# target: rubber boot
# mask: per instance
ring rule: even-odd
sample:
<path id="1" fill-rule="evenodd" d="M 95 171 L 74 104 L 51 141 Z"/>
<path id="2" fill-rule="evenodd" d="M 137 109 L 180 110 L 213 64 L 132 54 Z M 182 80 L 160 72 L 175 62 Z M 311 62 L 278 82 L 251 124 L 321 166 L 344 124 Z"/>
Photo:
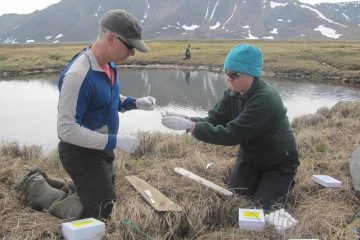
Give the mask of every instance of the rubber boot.
<path id="1" fill-rule="evenodd" d="M 31 167 L 30 167 L 23 176 L 23 177 L 18 180 L 14 185 L 13 188 L 17 190 L 23 188 L 24 182 L 26 182 L 26 179 L 35 174 L 39 174 L 44 177 L 44 179 L 48 182 L 50 186 L 54 188 L 59 189 L 67 193 L 71 191 L 76 192 L 76 189 L 74 184 L 72 180 L 64 179 L 63 181 L 62 179 L 50 178 L 39 166 L 35 165 Z"/>
<path id="2" fill-rule="evenodd" d="M 51 187 L 61 190 L 67 193 L 71 192 L 69 191 L 76 192 L 76 189 L 74 184 L 72 180 L 66 179 L 59 179 L 47 177 L 45 179 Z"/>
<path id="3" fill-rule="evenodd" d="M 34 174 L 27 178 L 24 184 L 24 189 L 23 187 L 24 194 L 22 198 L 23 202 L 24 201 L 32 208 L 39 211 L 43 210 L 47 210 L 57 199 L 64 199 L 67 195 L 66 193 L 60 190 L 52 188 L 45 180 L 42 176 L 38 174 Z"/>
<path id="4" fill-rule="evenodd" d="M 77 195 L 70 195 L 62 199 L 58 199 L 52 204 L 48 210 L 48 214 L 49 213 L 61 219 L 65 219 L 78 220 L 80 219 L 84 209 Z"/>

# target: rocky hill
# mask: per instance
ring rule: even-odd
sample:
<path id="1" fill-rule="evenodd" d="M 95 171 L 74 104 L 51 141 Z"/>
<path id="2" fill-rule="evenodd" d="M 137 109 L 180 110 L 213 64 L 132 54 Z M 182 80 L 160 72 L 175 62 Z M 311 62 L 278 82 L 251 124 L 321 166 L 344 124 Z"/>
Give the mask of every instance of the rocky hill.
<path id="1" fill-rule="evenodd" d="M 305 4 L 295 0 L 278 0 L 274 1 L 264 0 L 171 0 L 78 0 L 64 0 L 52 5 L 45 9 L 28 14 L 5 14 L 0 17 L 0 43 L 61 42 L 85 42 L 95 40 L 98 30 L 98 22 L 102 15 L 110 9 L 119 8 L 127 10 L 137 17 L 142 22 L 144 39 L 153 40 L 167 39 L 171 40 L 182 39 L 277 39 L 334 40 L 338 39 L 355 40 L 360 40 L 360 2 L 309 4 Z"/>

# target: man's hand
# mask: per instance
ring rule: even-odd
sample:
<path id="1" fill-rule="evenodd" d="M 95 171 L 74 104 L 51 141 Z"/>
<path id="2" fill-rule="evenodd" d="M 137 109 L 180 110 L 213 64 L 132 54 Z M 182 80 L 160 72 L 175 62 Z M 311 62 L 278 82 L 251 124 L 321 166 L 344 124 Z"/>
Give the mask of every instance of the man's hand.
<path id="1" fill-rule="evenodd" d="M 163 114 L 162 112 L 162 116 L 165 117 L 175 116 L 183 118 L 185 118 L 185 115 L 177 112 L 173 111 L 166 110 Z"/>
<path id="2" fill-rule="evenodd" d="M 163 117 L 161 121 L 164 126 L 171 129 L 176 130 L 186 130 L 191 128 L 192 124 L 189 120 L 176 116 L 171 116 L 169 117 Z"/>
<path id="3" fill-rule="evenodd" d="M 135 137 L 128 135 L 124 135 L 126 136 L 117 136 L 116 148 L 124 152 L 130 153 L 134 153 L 137 148 L 139 147 L 140 141 Z"/>
<path id="4" fill-rule="evenodd" d="M 144 110 L 148 110 L 153 111 L 155 109 L 156 103 L 156 99 L 154 97 L 148 96 L 147 97 L 139 98 L 136 101 L 136 105 L 137 109 Z"/>

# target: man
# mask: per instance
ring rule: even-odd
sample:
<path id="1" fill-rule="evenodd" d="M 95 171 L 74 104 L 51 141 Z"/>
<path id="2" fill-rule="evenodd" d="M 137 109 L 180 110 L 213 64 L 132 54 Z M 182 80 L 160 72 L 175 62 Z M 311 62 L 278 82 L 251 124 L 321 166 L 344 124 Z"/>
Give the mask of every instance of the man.
<path id="1" fill-rule="evenodd" d="M 182 60 L 186 60 L 186 59 L 190 60 L 191 56 L 191 48 L 190 43 L 186 49 L 185 56 L 186 57 Z"/>
<path id="2" fill-rule="evenodd" d="M 240 44 L 233 48 L 227 56 L 224 65 L 227 79 L 231 86 L 229 89 L 225 90 L 221 98 L 208 113 L 208 117 L 203 118 L 195 117 L 189 117 L 173 112 L 167 112 L 162 121 L 163 126 L 176 130 L 186 130 L 192 133 L 196 139 L 209 143 L 229 146 L 240 144 L 235 163 L 230 174 L 229 187 L 238 193 L 252 198 L 266 210 L 270 210 L 272 205 L 277 203 L 284 204 L 288 193 L 293 183 L 299 162 L 299 158 L 294 135 L 286 115 L 287 110 L 275 88 L 260 78 L 262 71 L 263 58 L 261 50 L 255 46 L 247 44 Z"/>
<path id="3" fill-rule="evenodd" d="M 118 111 L 122 112 L 134 109 L 153 110 L 157 101 L 152 97 L 135 98 L 120 95 L 120 86 L 117 71 L 116 63 L 122 63 L 129 57 L 135 55 L 135 48 L 142 52 L 151 51 L 143 41 L 141 35 L 142 30 L 137 19 L 124 10 L 117 9 L 107 12 L 100 20 L 100 29 L 96 42 L 75 56 L 63 72 L 59 80 L 59 97 L 57 127 L 60 141 L 58 146 L 60 159 L 63 166 L 72 179 L 77 195 L 69 195 L 60 190 L 53 188 L 54 184 L 53 179 L 46 178 L 42 172 L 35 168 L 29 170 L 26 175 L 21 181 L 24 189 L 24 200 L 32 207 L 38 210 L 46 210 L 53 215 L 62 219 L 67 218 L 79 219 L 93 217 L 98 219 L 109 218 L 116 198 L 114 183 L 115 178 L 113 161 L 115 148 L 128 153 L 133 153 L 139 145 L 139 141 L 136 137 L 128 135 L 123 136 L 117 135 L 119 127 L 119 116 Z"/>

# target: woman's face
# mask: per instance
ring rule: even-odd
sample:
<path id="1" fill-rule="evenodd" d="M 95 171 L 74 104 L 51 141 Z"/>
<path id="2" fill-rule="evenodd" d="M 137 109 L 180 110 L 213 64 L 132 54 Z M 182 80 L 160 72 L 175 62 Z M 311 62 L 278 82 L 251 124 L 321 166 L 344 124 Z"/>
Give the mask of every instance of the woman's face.
<path id="1" fill-rule="evenodd" d="M 253 82 L 254 78 L 253 76 L 243 73 L 230 70 L 226 69 L 225 72 L 227 76 L 227 80 L 230 84 L 234 92 L 238 92 L 242 95 L 247 92 L 250 88 Z"/>

